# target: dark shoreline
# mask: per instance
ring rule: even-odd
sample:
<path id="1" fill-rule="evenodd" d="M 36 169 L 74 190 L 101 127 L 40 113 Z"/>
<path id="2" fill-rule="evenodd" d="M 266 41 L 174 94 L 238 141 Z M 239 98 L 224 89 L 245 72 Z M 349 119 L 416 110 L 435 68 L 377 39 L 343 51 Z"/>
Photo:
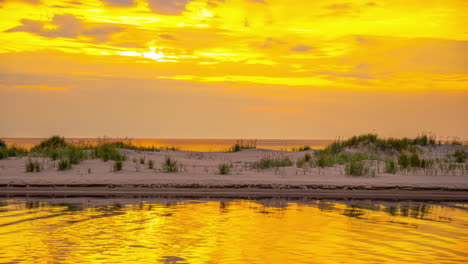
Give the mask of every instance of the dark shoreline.
<path id="1" fill-rule="evenodd" d="M 14 198 L 15 197 L 52 197 L 59 198 L 82 197 L 102 197 L 106 198 L 127 197 L 137 198 L 150 197 L 207 198 L 227 198 L 250 199 L 275 198 L 295 198 L 328 199 L 345 200 L 349 199 L 364 200 L 380 200 L 403 201 L 407 200 L 420 201 L 468 201 L 468 190 L 441 189 L 427 188 L 415 188 L 411 189 L 393 188 L 366 189 L 362 188 L 347 189 L 346 186 L 335 187 L 307 189 L 295 188 L 282 188 L 278 189 L 270 188 L 247 187 L 243 188 L 213 186 L 208 188 L 200 186 L 194 187 L 150 187 L 137 185 L 129 186 L 117 186 L 113 185 L 103 186 L 56 186 L 44 185 L 40 187 L 36 186 L 22 186 L 15 185 L 10 187 L 0 186 L 0 197 Z"/>

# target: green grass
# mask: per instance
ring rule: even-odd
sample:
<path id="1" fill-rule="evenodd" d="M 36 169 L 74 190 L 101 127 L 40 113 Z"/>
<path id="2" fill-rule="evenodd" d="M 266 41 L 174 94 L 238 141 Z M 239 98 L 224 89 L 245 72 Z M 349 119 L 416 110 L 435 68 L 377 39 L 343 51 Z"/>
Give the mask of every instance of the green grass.
<path id="1" fill-rule="evenodd" d="M 154 167 L 154 161 L 152 160 L 148 160 L 148 167 L 149 169 L 153 169 Z"/>
<path id="2" fill-rule="evenodd" d="M 40 163 L 36 160 L 34 160 L 34 161 L 29 158 L 27 162 L 26 163 L 25 168 L 26 166 L 26 172 L 40 172 L 42 169 L 42 167 Z"/>
<path id="3" fill-rule="evenodd" d="M 311 150 L 311 147 L 309 146 L 301 146 L 303 147 L 292 148 L 292 151 L 299 152 Z"/>
<path id="4" fill-rule="evenodd" d="M 7 148 L 7 144 L 5 143 L 6 142 L 0 139 L 0 149 L 6 149 Z"/>
<path id="5" fill-rule="evenodd" d="M 123 167 L 123 161 L 121 160 L 116 160 L 114 163 L 113 167 L 113 171 L 115 172 L 117 171 L 121 171 Z"/>
<path id="6" fill-rule="evenodd" d="M 266 156 L 259 160 L 250 164 L 250 167 L 254 169 L 265 169 L 275 167 L 283 167 L 292 166 L 293 164 L 289 157 L 274 157 Z"/>
<path id="7" fill-rule="evenodd" d="M 67 159 L 61 159 L 58 164 L 58 170 L 62 171 L 67 170 L 72 168 L 72 163 Z"/>
<path id="8" fill-rule="evenodd" d="M 322 168 L 327 167 L 331 167 L 337 164 L 343 164 L 354 161 L 371 160 L 382 160 L 379 156 L 373 154 L 361 153 L 363 152 L 351 153 L 343 152 L 336 154 L 331 153 L 333 152 L 325 151 L 320 152 L 316 152 L 317 161 L 315 161 L 315 165 Z"/>
<path id="9" fill-rule="evenodd" d="M 303 157 L 296 162 L 296 166 L 300 168 L 304 167 L 311 164 L 312 158 L 312 156 L 308 153 L 303 156 L 305 157 Z"/>
<path id="10" fill-rule="evenodd" d="M 454 157 L 456 162 L 459 163 L 464 163 L 468 158 L 468 153 L 461 149 L 457 149 L 453 154 L 453 158 Z"/>
<path id="11" fill-rule="evenodd" d="M 364 161 L 352 161 L 348 163 L 346 163 L 345 168 L 345 172 L 347 175 L 356 176 L 360 176 L 370 174 L 370 170 L 369 167 L 367 167 Z"/>
<path id="12" fill-rule="evenodd" d="M 179 165 L 177 161 L 166 155 L 165 160 L 162 165 L 163 172 L 167 173 L 171 173 L 178 172 L 179 170 Z"/>
<path id="13" fill-rule="evenodd" d="M 398 139 L 396 138 L 381 138 L 376 134 L 362 134 L 364 135 L 354 136 L 346 140 L 334 142 L 326 147 L 324 151 L 332 154 L 336 154 L 340 152 L 345 148 L 354 148 L 360 146 L 366 146 L 372 144 L 379 150 L 384 151 L 400 151 L 408 149 L 411 146 L 419 145 L 420 146 L 424 146 L 435 145 L 436 143 L 435 137 L 423 134 L 413 139 L 405 138 Z"/>
<path id="14" fill-rule="evenodd" d="M 146 162 L 146 157 L 144 156 L 142 157 L 140 157 L 139 162 L 140 160 L 140 164 L 144 165 Z"/>
<path id="15" fill-rule="evenodd" d="M 229 174 L 232 167 L 233 167 L 232 164 L 228 163 L 223 163 L 218 165 L 218 169 L 219 173 L 225 175 L 225 174 Z"/>
<path id="16" fill-rule="evenodd" d="M 8 146 L 10 147 L 0 148 L 0 159 L 2 159 L 12 157 L 19 157 L 24 156 L 29 152 L 25 149 L 20 147 L 14 146 Z"/>
<path id="17" fill-rule="evenodd" d="M 232 152 L 236 152 L 240 151 L 244 149 L 256 149 L 257 140 L 237 140 L 235 145 L 231 147 L 229 151 Z"/>
<path id="18" fill-rule="evenodd" d="M 33 152 L 37 152 L 44 149 L 62 149 L 68 147 L 69 145 L 65 140 L 63 137 L 57 136 L 53 136 L 48 139 L 43 141 L 39 144 L 35 146 L 30 150 Z"/>
<path id="19" fill-rule="evenodd" d="M 389 173 L 394 174 L 397 172 L 397 166 L 396 162 L 392 159 L 386 159 L 385 162 L 385 172 Z"/>
<path id="20" fill-rule="evenodd" d="M 105 144 L 99 145 L 93 148 L 91 156 L 94 158 L 102 159 L 104 161 L 112 160 L 117 161 L 122 161 L 126 160 L 126 156 L 121 154 L 120 153 L 117 149 L 115 144 L 111 143 L 107 143 Z"/>

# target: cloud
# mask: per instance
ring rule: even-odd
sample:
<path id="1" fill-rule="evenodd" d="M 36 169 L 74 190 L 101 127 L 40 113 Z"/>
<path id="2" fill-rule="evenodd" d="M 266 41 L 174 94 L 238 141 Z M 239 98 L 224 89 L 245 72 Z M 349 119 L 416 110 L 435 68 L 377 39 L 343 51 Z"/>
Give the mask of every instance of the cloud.
<path id="1" fill-rule="evenodd" d="M 47 90 L 64 91 L 69 90 L 69 88 L 61 87 L 53 87 L 46 85 L 15 85 L 12 87 L 17 88 L 25 88 L 34 89 Z"/>
<path id="2" fill-rule="evenodd" d="M 272 44 L 286 44 L 286 42 L 282 41 L 272 38 L 267 38 L 264 43 L 260 48 L 264 48 L 267 49 L 272 48 Z"/>
<path id="3" fill-rule="evenodd" d="M 313 47 L 304 45 L 297 45 L 293 47 L 292 46 L 291 51 L 303 52 L 306 52 L 312 49 L 313 49 Z"/>
<path id="4" fill-rule="evenodd" d="M 104 2 L 108 5 L 110 6 L 125 7 L 133 6 L 134 2 L 133 0 L 101 0 Z"/>
<path id="5" fill-rule="evenodd" d="M 185 9 L 185 5 L 191 0 L 147 0 L 149 8 L 154 12 L 157 13 L 167 15 L 178 15 L 182 13 Z"/>
<path id="6" fill-rule="evenodd" d="M 50 38 L 55 38 L 59 37 L 64 38 L 75 38 L 81 35 L 87 36 L 93 38 L 97 42 L 104 42 L 108 40 L 111 34 L 121 31 L 123 28 L 112 25 L 98 25 L 87 29 L 81 20 L 70 14 L 63 15 L 55 15 L 50 23 L 52 25 L 56 27 L 53 29 L 46 29 L 46 23 L 43 22 L 26 19 L 21 20 L 22 25 L 9 29 L 3 32 L 27 32 Z"/>
<path id="7" fill-rule="evenodd" d="M 299 113 L 304 112 L 300 110 L 300 109 L 288 107 L 243 107 L 243 109 L 244 109 L 251 112 L 258 112 L 277 113 L 286 113 L 290 114 L 295 113 Z"/>
<path id="8" fill-rule="evenodd" d="M 249 0 L 247 1 L 254 2 L 255 2 L 263 4 L 268 4 L 264 1 L 266 0 Z"/>
<path id="9" fill-rule="evenodd" d="M 326 7 L 329 9 L 334 9 L 334 10 L 338 9 L 340 10 L 353 8 L 352 7 L 350 3 L 342 3 L 340 4 L 333 4 Z"/>
<path id="10" fill-rule="evenodd" d="M 174 36 L 166 34 L 162 34 L 158 36 L 162 38 L 164 39 L 171 40 L 176 40 L 176 38 Z"/>

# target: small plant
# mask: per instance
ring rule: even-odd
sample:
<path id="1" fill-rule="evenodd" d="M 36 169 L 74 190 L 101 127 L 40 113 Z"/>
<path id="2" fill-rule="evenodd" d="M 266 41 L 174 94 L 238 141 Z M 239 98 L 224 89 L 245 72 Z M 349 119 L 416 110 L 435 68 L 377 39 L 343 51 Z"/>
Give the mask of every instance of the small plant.
<path id="1" fill-rule="evenodd" d="M 149 169 L 153 169 L 154 167 L 154 161 L 152 160 L 148 160 L 148 167 Z"/>
<path id="2" fill-rule="evenodd" d="M 369 174 L 370 170 L 366 165 L 364 161 L 351 161 L 345 165 L 345 173 L 348 175 L 356 176 L 360 176 L 364 175 Z"/>
<path id="3" fill-rule="evenodd" d="M 171 173 L 176 172 L 179 170 L 179 165 L 178 167 L 177 161 L 166 155 L 164 163 L 162 164 L 163 172 L 167 173 Z"/>
<path id="4" fill-rule="evenodd" d="M 113 169 L 114 172 L 119 171 L 121 171 L 123 167 L 123 162 L 120 160 L 118 160 L 114 162 Z"/>
<path id="5" fill-rule="evenodd" d="M 232 167 L 233 167 L 232 164 L 228 163 L 221 163 L 223 164 L 219 164 L 218 167 L 219 173 L 224 175 L 225 174 L 229 174 Z"/>
<path id="6" fill-rule="evenodd" d="M 38 151 L 46 149 L 59 149 L 68 147 L 68 145 L 63 137 L 57 136 L 53 136 L 48 139 L 43 141 L 39 144 L 32 148 L 32 151 Z"/>
<path id="7" fill-rule="evenodd" d="M 293 148 L 292 151 L 296 151 L 299 152 L 311 150 L 311 147 L 309 146 L 302 146 L 304 147 Z"/>
<path id="8" fill-rule="evenodd" d="M 67 159 L 61 159 L 58 164 L 58 170 L 62 171 L 67 170 L 72 168 L 72 166 L 71 162 Z"/>
<path id="9" fill-rule="evenodd" d="M 0 139 L 0 149 L 6 149 L 7 147 L 6 143 L 4 143 L 6 142 Z"/>
<path id="10" fill-rule="evenodd" d="M 385 172 L 389 173 L 394 174 L 397 172 L 397 169 L 395 161 L 392 159 L 388 159 L 386 160 L 385 161 Z"/>
<path id="11" fill-rule="evenodd" d="M 140 164 L 144 165 L 146 162 L 146 157 L 144 156 L 142 157 L 140 157 L 139 162 L 140 160 Z"/>

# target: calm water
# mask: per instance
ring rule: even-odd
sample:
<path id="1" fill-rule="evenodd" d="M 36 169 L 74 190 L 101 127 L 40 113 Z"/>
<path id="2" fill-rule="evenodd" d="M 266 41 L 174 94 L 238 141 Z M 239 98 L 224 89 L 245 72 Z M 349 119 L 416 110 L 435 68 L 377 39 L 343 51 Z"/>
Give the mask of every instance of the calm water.
<path id="1" fill-rule="evenodd" d="M 362 201 L 344 203 L 340 202 L 312 200 L 298 203 L 276 200 L 255 201 L 247 200 L 221 201 L 187 201 L 171 202 L 159 200 L 113 200 L 77 198 L 71 201 L 49 200 L 38 201 L 16 200 L 0 200 L 0 263 L 315 263 L 468 263 L 468 204 L 458 203 L 435 204 L 411 202 L 394 203 Z"/>
<path id="2" fill-rule="evenodd" d="M 236 139 L 130 139 L 131 143 L 137 146 L 152 147 L 158 148 L 175 147 L 180 150 L 208 152 L 215 151 L 226 151 L 236 143 Z M 290 150 L 298 147 L 309 146 L 316 149 L 320 149 L 332 142 L 334 140 L 314 139 L 259 139 L 257 142 L 257 148 L 277 150 Z M 46 138 L 4 138 L 7 144 L 12 145 L 18 145 L 27 148 L 31 148 Z M 103 139 L 91 138 L 86 138 L 80 139 L 78 138 L 66 139 L 71 142 L 83 142 L 91 144 L 95 144 Z"/>

